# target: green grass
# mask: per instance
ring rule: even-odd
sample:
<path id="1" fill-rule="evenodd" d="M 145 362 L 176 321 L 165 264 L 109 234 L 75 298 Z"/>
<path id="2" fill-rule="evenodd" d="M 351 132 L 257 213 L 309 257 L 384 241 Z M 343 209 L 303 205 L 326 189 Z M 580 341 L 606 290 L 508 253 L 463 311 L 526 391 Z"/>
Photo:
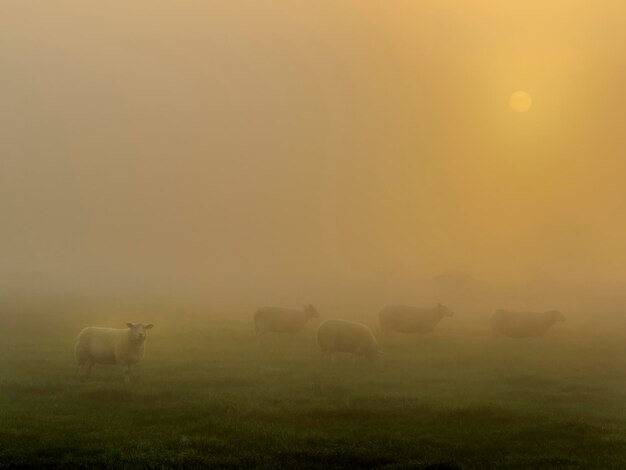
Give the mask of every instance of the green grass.
<path id="1" fill-rule="evenodd" d="M 73 341 L 81 326 L 97 323 L 113 326 L 110 321 L 76 317 L 24 315 L 20 318 L 0 317 L 0 467 L 70 466 L 78 468 L 204 468 L 208 467 L 481 469 L 486 468 L 626 468 L 626 345 L 618 339 L 557 334 L 542 340 L 495 340 L 485 335 L 444 328 L 430 337 L 396 335 L 379 339 L 385 358 L 375 365 L 345 359 L 334 364 L 319 364 L 313 324 L 292 341 L 276 335 L 257 346 L 250 321 L 192 318 L 185 322 L 162 319 L 148 337 L 146 358 L 129 386 L 123 383 L 121 371 L 114 367 L 96 367 L 91 381 L 74 380 Z"/>

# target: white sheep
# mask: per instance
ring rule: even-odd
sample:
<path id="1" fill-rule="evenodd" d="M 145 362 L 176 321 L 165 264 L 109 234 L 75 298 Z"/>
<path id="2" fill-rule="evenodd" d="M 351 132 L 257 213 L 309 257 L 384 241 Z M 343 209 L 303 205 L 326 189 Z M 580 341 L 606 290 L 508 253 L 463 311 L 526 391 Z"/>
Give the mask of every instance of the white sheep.
<path id="1" fill-rule="evenodd" d="M 542 337 L 557 321 L 565 321 L 565 317 L 561 312 L 554 310 L 539 312 L 525 312 L 506 310 L 496 310 L 491 318 L 491 325 L 494 336 L 503 335 L 515 338 Z"/>
<path id="2" fill-rule="evenodd" d="M 317 333 L 318 343 L 321 349 L 321 359 L 328 357 L 333 358 L 333 354 L 337 352 L 342 352 L 351 353 L 356 360 L 356 356 L 363 356 L 372 361 L 376 360 L 381 353 L 378 349 L 378 344 L 370 328 L 363 324 L 345 320 L 331 319 L 323 322 L 320 326 Z"/>
<path id="3" fill-rule="evenodd" d="M 90 376 L 92 367 L 96 364 L 119 365 L 123 367 L 126 382 L 130 382 L 130 372 L 133 366 L 140 362 L 144 355 L 146 334 L 146 330 L 152 329 L 153 325 L 127 323 L 127 329 L 121 329 L 90 327 L 85 328 L 79 333 L 75 347 L 75 356 L 78 364 L 77 377 L 81 375 Z"/>
<path id="4" fill-rule="evenodd" d="M 300 331 L 310 319 L 319 318 L 319 313 L 311 304 L 300 309 L 293 309 L 277 307 L 263 307 L 258 309 L 254 316 L 254 322 L 257 333 L 261 334 L 265 334 L 269 332 L 281 332 L 293 335 Z"/>
<path id="5" fill-rule="evenodd" d="M 386 334 L 393 331 L 405 333 L 415 333 L 424 334 L 432 332 L 437 324 L 445 317 L 452 317 L 453 313 L 450 309 L 439 303 L 434 308 L 420 308 L 400 305 L 384 307 L 379 314 L 379 321 L 382 332 Z"/>

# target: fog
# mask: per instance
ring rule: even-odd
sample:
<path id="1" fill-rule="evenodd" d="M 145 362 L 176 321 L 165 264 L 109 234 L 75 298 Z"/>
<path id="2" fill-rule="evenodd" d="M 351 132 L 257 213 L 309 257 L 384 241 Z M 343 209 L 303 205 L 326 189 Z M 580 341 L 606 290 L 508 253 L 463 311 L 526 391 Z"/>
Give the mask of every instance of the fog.
<path id="1" fill-rule="evenodd" d="M 36 292 L 85 294 L 138 293 L 148 296 L 204 296 L 224 305 L 335 303 L 429 302 L 439 300 L 545 308 L 574 296 L 589 304 L 597 296 L 617 295 L 626 280 L 626 188 L 623 184 L 626 112 L 624 2 L 544 1 L 506 2 L 426 1 L 264 2 L 135 0 L 98 3 L 75 1 L 2 2 L 0 148 L 0 289 L 6 294 Z M 526 114 L 512 111 L 507 99 L 517 89 L 530 93 L 534 104 Z"/>

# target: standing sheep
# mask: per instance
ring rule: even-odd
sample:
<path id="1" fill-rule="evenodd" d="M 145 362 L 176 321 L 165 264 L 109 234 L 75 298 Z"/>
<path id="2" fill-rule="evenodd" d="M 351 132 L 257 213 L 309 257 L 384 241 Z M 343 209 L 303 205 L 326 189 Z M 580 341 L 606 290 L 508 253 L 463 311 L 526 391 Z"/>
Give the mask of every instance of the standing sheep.
<path id="1" fill-rule="evenodd" d="M 491 318 L 491 325 L 494 336 L 502 335 L 515 338 L 543 337 L 550 328 L 557 322 L 565 321 L 565 318 L 561 312 L 554 310 L 539 312 L 525 312 L 506 310 L 496 310 Z"/>
<path id="2" fill-rule="evenodd" d="M 363 324 L 344 320 L 333 319 L 324 321 L 320 326 L 317 335 L 318 343 L 321 349 L 321 355 L 322 359 L 328 356 L 332 359 L 333 353 L 340 352 L 345 352 L 353 354 L 354 359 L 358 355 L 366 357 L 370 361 L 376 360 L 381 353 L 378 349 L 378 344 L 370 328 Z"/>
<path id="3" fill-rule="evenodd" d="M 420 308 L 400 305 L 396 306 L 387 306 L 382 309 L 379 314 L 379 319 L 381 330 L 385 335 L 393 331 L 405 333 L 415 333 L 424 334 L 432 332 L 437 324 L 445 317 L 453 317 L 453 312 L 447 307 L 439 303 L 434 308 Z"/>
<path id="4" fill-rule="evenodd" d="M 96 364 L 117 364 L 123 367 L 126 382 L 130 382 L 130 372 L 133 366 L 140 362 L 143 357 L 145 348 L 146 330 L 152 329 L 153 325 L 127 323 L 127 329 L 118 329 L 94 327 L 86 327 L 79 333 L 75 347 L 75 356 L 78 364 L 77 377 L 82 374 L 86 377 L 90 376 L 92 367 Z"/>
<path id="5" fill-rule="evenodd" d="M 261 334 L 265 334 L 269 332 L 281 332 L 293 335 L 302 330 L 309 319 L 319 318 L 319 314 L 313 306 L 309 305 L 300 309 L 292 309 L 276 307 L 264 307 L 257 310 L 254 316 L 254 322 L 257 333 Z"/>

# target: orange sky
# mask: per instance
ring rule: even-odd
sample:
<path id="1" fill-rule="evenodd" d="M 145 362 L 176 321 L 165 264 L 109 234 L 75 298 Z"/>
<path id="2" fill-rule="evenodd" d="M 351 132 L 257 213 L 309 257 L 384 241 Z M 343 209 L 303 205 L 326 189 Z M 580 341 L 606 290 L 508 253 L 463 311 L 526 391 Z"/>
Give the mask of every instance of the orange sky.
<path id="1" fill-rule="evenodd" d="M 621 247 L 626 236 L 626 91 L 626 3 L 615 1 L 314 1 L 127 1 L 95 3 L 79 1 L 30 1 L 1 3 L 0 59 L 2 96 L 0 154 L 0 248 L 4 272 L 39 271 L 51 276 L 73 273 L 139 277 L 157 274 L 199 279 L 206 276 L 327 277 L 388 273 L 426 278 L 448 270 L 465 270 L 487 279 L 523 279 L 541 272 L 562 279 L 626 280 L 626 255 Z M 526 113 L 513 113 L 507 101 L 516 89 L 531 93 L 534 106 Z"/>

